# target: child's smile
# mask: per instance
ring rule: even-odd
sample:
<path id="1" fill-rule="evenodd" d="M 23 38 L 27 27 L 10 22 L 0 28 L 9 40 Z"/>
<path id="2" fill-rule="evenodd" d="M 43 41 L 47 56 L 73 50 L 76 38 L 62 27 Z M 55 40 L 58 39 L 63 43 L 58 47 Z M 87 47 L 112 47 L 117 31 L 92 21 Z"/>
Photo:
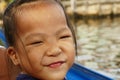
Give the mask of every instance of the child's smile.
<path id="1" fill-rule="evenodd" d="M 21 8 L 21 14 L 17 14 L 16 16 L 17 22 L 17 28 L 18 34 L 20 37 L 20 39 L 17 39 L 17 50 L 16 52 L 20 55 L 17 55 L 18 59 L 18 64 L 22 66 L 23 72 L 28 74 L 28 73 L 39 79 L 50 80 L 59 80 L 64 79 L 64 77 L 66 74 L 68 70 L 72 65 L 74 61 L 75 54 L 75 50 L 73 37 L 71 32 L 67 24 L 66 20 L 65 15 L 62 9 L 59 5 L 53 4 L 45 5 L 47 4 L 42 5 L 41 3 L 41 6 L 34 7 L 33 9 L 28 9 L 30 8 L 23 10 Z M 21 41 L 23 42 L 18 42 Z M 38 5 L 37 3 L 36 5 Z"/>
<path id="2" fill-rule="evenodd" d="M 49 64 L 45 66 L 47 66 L 51 68 L 57 68 L 63 65 L 66 61 L 61 61 L 63 60 L 60 61 L 52 62 Z"/>

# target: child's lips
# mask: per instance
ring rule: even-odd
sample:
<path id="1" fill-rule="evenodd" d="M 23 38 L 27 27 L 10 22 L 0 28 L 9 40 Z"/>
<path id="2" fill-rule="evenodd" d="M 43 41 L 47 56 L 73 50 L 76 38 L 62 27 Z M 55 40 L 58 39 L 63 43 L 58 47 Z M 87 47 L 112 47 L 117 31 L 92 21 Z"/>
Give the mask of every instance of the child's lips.
<path id="1" fill-rule="evenodd" d="M 51 63 L 48 65 L 47 66 L 51 68 L 55 68 L 59 67 L 64 63 L 66 62 L 64 61 L 59 61 Z"/>

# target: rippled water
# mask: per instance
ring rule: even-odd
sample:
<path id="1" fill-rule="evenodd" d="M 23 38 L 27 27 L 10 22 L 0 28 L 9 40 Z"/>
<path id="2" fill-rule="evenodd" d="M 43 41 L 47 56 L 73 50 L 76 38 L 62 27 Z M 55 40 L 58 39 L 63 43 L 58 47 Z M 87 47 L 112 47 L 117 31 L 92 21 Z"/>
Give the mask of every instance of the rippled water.
<path id="1" fill-rule="evenodd" d="M 116 17 L 111 19 L 110 17 L 105 17 L 107 18 L 99 19 L 82 19 L 77 21 L 79 22 L 76 22 L 77 28 L 77 35 L 78 51 L 78 55 L 77 60 L 79 63 L 84 65 L 92 69 L 94 69 L 104 73 L 113 77 L 119 80 L 120 80 L 120 76 L 119 78 L 120 72 L 120 17 Z"/>

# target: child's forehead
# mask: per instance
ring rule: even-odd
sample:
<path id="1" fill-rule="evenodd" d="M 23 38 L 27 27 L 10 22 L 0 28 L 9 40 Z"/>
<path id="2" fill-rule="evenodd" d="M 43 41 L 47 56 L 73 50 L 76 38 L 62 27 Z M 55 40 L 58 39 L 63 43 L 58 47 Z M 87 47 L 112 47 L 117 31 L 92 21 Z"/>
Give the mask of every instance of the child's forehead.
<path id="1" fill-rule="evenodd" d="M 38 2 L 26 3 L 26 4 L 24 4 L 18 7 L 18 8 L 15 15 L 15 17 L 17 20 L 22 17 L 23 18 L 24 15 L 29 16 L 31 14 L 39 13 L 39 16 L 40 16 L 40 14 L 44 14 L 46 16 L 47 15 L 47 16 L 50 15 L 50 16 L 55 16 L 55 15 L 52 15 L 52 14 L 55 14 L 56 12 L 59 12 L 60 14 L 65 15 L 64 12 L 63 8 L 58 3 L 52 0 L 46 0 L 44 1 L 44 0 Z M 62 16 L 58 14 L 57 17 Z M 41 15 L 42 17 L 43 15 Z M 51 13 L 51 15 L 50 14 Z M 65 17 L 65 16 L 64 16 Z"/>
<path id="2" fill-rule="evenodd" d="M 45 12 L 43 11 L 47 12 L 51 9 L 58 8 L 62 8 L 61 9 L 63 8 L 59 5 L 60 4 L 53 0 L 39 0 L 41 1 L 37 1 L 28 3 L 20 4 L 22 5 L 18 6 L 16 10 L 15 17 L 17 17 L 17 18 L 22 15 L 26 15 L 24 14 L 27 13 L 30 11 L 35 12 L 33 11 L 37 11 L 37 13 L 39 9 L 41 12 L 39 13 L 42 13 L 42 11 Z M 60 9 L 56 10 L 58 11 Z M 63 12 L 64 12 L 64 11 L 63 10 Z"/>
<path id="3" fill-rule="evenodd" d="M 24 30 L 28 30 L 28 27 L 32 26 L 28 24 L 33 23 L 35 27 L 36 26 L 37 26 L 38 23 L 40 27 L 41 24 L 43 26 L 56 23 L 59 24 L 65 23 L 66 25 L 66 18 L 63 10 L 61 9 L 63 8 L 57 5 L 58 6 L 54 5 L 49 4 L 51 5 L 50 6 L 46 5 L 44 6 L 46 7 L 40 5 L 40 7 L 36 7 L 39 6 L 39 5 L 40 4 L 36 3 L 37 6 L 33 6 L 32 10 L 31 8 L 29 8 L 29 5 L 25 5 L 23 6 L 27 6 L 29 9 L 23 8 L 25 9 L 18 12 L 17 13 L 16 18 L 16 22 L 17 30 L 19 31 L 23 31 L 23 29 L 24 27 Z"/>
<path id="4" fill-rule="evenodd" d="M 58 3 L 54 0 L 39 0 L 37 1 L 36 1 L 25 3 L 22 4 L 17 7 L 18 10 L 24 10 L 36 8 L 45 8 L 46 7 L 58 5 Z"/>

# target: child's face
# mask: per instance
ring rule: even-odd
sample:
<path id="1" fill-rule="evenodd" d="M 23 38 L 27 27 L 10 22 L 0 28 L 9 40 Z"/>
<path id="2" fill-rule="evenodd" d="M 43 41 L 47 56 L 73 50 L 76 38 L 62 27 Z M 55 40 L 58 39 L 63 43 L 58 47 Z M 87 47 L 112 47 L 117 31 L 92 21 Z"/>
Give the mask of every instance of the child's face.
<path id="1" fill-rule="evenodd" d="M 17 56 L 17 63 L 18 65 L 19 63 L 23 70 L 23 73 L 26 73 L 43 80 L 59 80 L 64 78 L 68 70 L 72 65 L 74 61 L 75 53 L 74 43 L 72 34 L 69 28 L 68 27 L 63 10 L 62 9 L 59 5 L 51 5 L 53 6 L 48 6 L 43 8 L 29 9 L 25 11 L 25 9 L 22 14 L 23 15 L 17 15 L 17 25 L 18 33 L 22 41 L 21 43 L 20 39 L 17 40 L 17 44 L 18 46 L 16 52 L 18 55 L 14 54 Z M 24 48 L 23 46 L 24 43 Z"/>

